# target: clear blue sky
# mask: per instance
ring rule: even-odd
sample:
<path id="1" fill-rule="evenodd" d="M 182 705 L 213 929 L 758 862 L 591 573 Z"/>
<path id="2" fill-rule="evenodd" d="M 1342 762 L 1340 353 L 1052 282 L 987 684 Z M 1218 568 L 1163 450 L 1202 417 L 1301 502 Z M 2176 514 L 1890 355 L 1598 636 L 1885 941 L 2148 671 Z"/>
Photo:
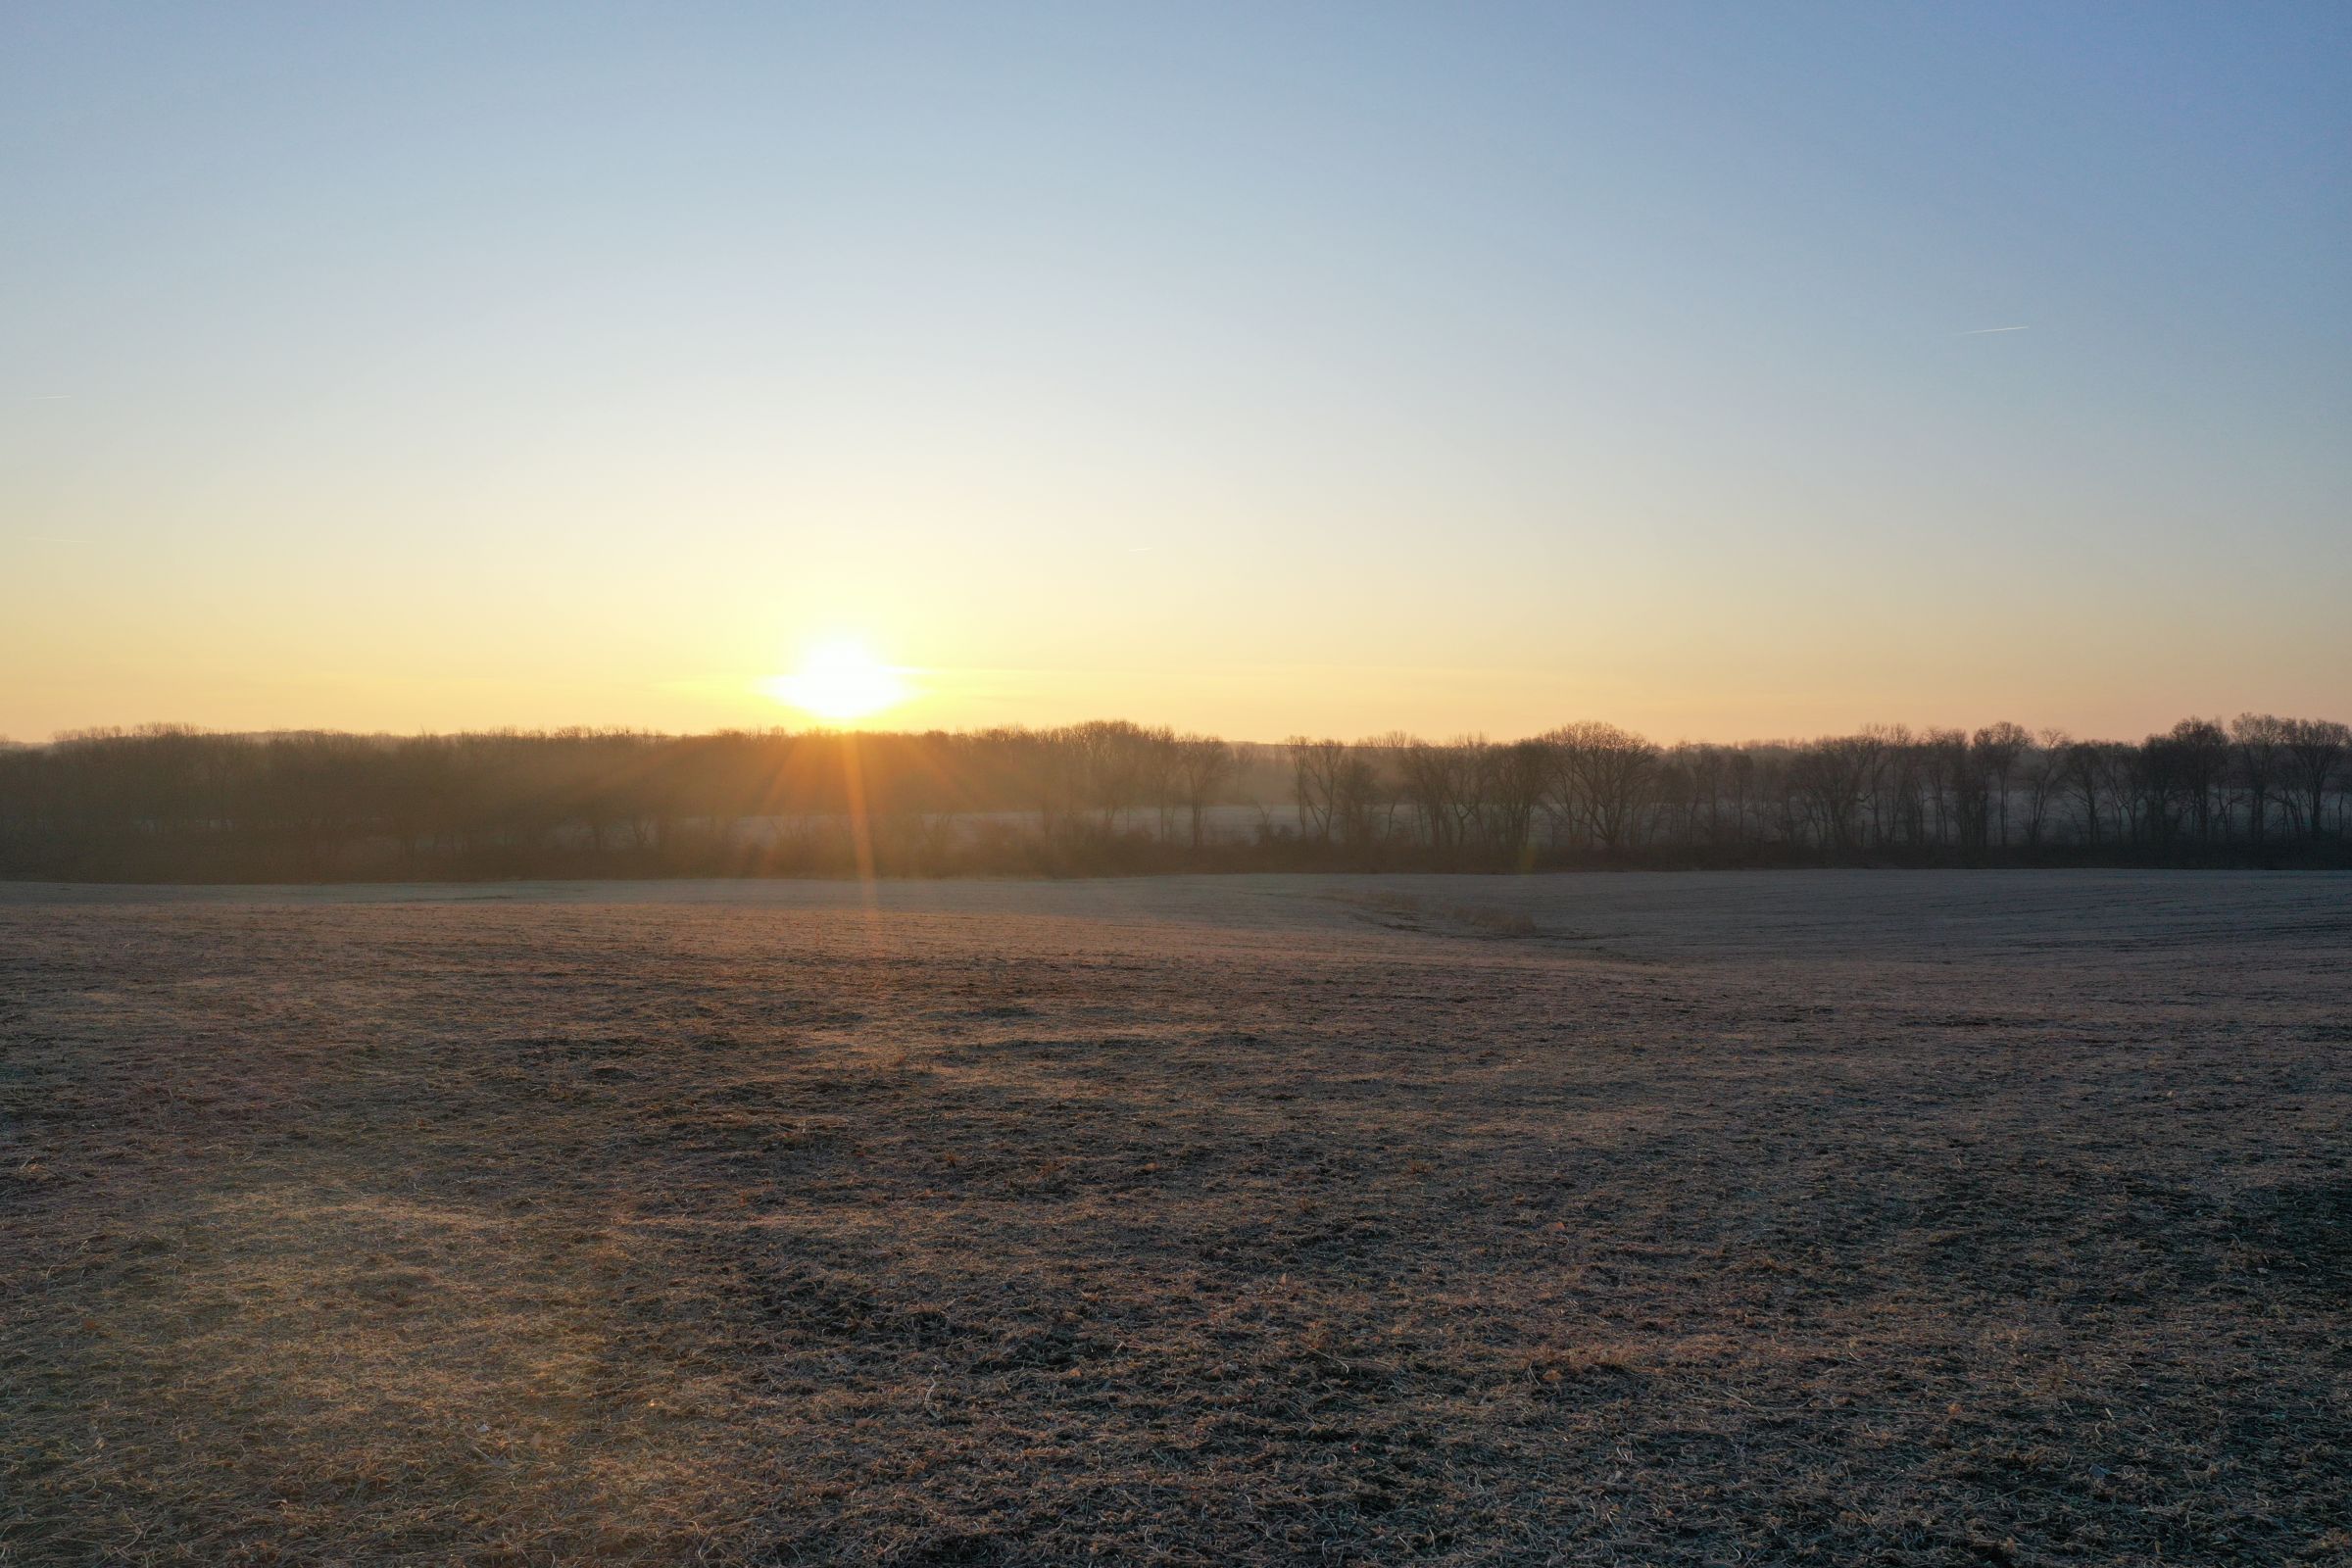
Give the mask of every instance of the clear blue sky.
<path id="1" fill-rule="evenodd" d="M 2352 710 L 2352 5 L 498 7 L 11 5 L 0 17 L 0 734 L 170 717 L 229 726 L 633 722 L 677 728 L 788 719 L 760 691 L 812 640 L 848 636 L 909 667 L 923 722 L 1052 721 L 1110 711 L 1247 734 L 1535 728 L 1585 715 L 1714 738 L 2004 717 L 2132 734 L 2188 711 Z"/>

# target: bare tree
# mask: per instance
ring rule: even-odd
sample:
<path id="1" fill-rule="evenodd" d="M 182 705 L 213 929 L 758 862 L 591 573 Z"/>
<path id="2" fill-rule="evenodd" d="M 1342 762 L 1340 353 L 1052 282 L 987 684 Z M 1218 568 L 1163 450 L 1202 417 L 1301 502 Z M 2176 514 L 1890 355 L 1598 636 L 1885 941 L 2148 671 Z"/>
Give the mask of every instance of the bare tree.
<path id="1" fill-rule="evenodd" d="M 2082 806 L 2086 842 L 2092 848 L 2099 844 L 2103 808 L 2112 795 L 2113 768 L 2109 747 L 2103 743 L 2086 741 L 2072 744 L 2066 751 L 2066 776 Z"/>
<path id="2" fill-rule="evenodd" d="M 1336 739 L 1315 739 L 1301 735 L 1292 737 L 1285 743 L 1293 764 L 1295 794 L 1302 835 L 1326 844 L 1332 840 L 1348 747 Z"/>
<path id="3" fill-rule="evenodd" d="M 1509 745 L 1482 747 L 1479 756 L 1479 796 L 1485 808 L 1483 814 L 1488 842 L 1495 849 L 1516 858 L 1528 850 L 1535 814 L 1543 802 L 1552 774 L 1551 751 L 1544 742 L 1524 741 Z"/>
<path id="4" fill-rule="evenodd" d="M 1982 777 L 1989 780 L 1997 807 L 2000 845 L 2005 848 L 2008 843 L 2008 805 L 2011 777 L 2020 760 L 2031 743 L 2031 736 L 2023 727 L 2013 722 L 2002 721 L 1979 729 L 1971 740 L 1971 754 Z"/>
<path id="5" fill-rule="evenodd" d="M 1133 808 L 1146 792 L 1152 736 L 1140 726 L 1126 720 L 1090 720 L 1069 727 L 1061 734 L 1075 764 L 1085 800 L 1100 810 L 1102 830 L 1105 834 L 1116 832 L 1121 816 Z"/>
<path id="6" fill-rule="evenodd" d="M 1179 771 L 1180 763 L 1177 738 L 1172 728 L 1163 725 L 1143 727 L 1134 739 L 1141 797 L 1154 808 L 1157 841 L 1164 843 L 1171 837 L 1173 812 L 1180 803 Z"/>
<path id="7" fill-rule="evenodd" d="M 1204 811 L 1236 770 L 1236 757 L 1231 747 L 1219 739 L 1189 733 L 1175 743 L 1176 777 L 1183 801 L 1190 811 L 1191 845 L 1196 851 L 1202 847 Z"/>
<path id="8" fill-rule="evenodd" d="M 2343 761 L 2348 746 L 2352 746 L 2352 732 L 2344 723 L 2323 720 L 2290 720 L 2287 740 L 2288 774 L 2303 811 L 2307 833 L 2316 839 L 2325 833 L 2324 809 L 2326 793 Z"/>
<path id="9" fill-rule="evenodd" d="M 2170 744 L 2165 758 L 2173 772 L 2175 786 L 2201 842 L 2210 842 L 2214 834 L 2215 797 L 2226 776 L 2230 752 L 2227 732 L 2218 721 L 2194 718 L 2180 720 L 2165 739 Z"/>
<path id="10" fill-rule="evenodd" d="M 1370 842 L 1376 835 L 1374 823 L 1381 814 L 1386 793 L 1380 770 L 1374 762 L 1377 749 L 1360 744 L 1348 748 L 1334 782 L 1332 801 L 1335 831 L 1343 842 L 1359 845 Z"/>
<path id="11" fill-rule="evenodd" d="M 1859 737 L 1876 745 L 1878 755 L 1871 772 L 1868 805 L 1868 836 L 1872 841 L 1886 845 L 1906 838 L 1915 843 L 1922 835 L 1919 798 L 1920 786 L 1916 741 L 1906 725 L 1868 724 L 1858 732 Z"/>
<path id="12" fill-rule="evenodd" d="M 2241 713 L 2230 726 L 2236 779 L 2246 798 L 2250 839 L 2258 846 L 2265 842 L 2269 802 L 2278 787 L 2292 739 L 2292 724 L 2272 714 Z"/>
<path id="13" fill-rule="evenodd" d="M 1922 775 L 1935 814 L 1935 842 L 1939 846 L 1947 841 L 1947 828 L 1956 821 L 1959 825 L 1962 842 L 1967 842 L 1967 800 L 1974 795 L 1968 776 L 1970 772 L 1966 733 L 1957 729 L 1933 729 L 1921 736 L 1919 756 Z"/>
<path id="14" fill-rule="evenodd" d="M 1463 782 L 1458 764 L 1459 746 L 1439 747 L 1415 738 L 1403 738 L 1395 750 L 1400 792 L 1419 819 L 1427 842 L 1434 848 L 1443 850 L 1458 843 L 1460 824 L 1460 795 Z"/>
<path id="15" fill-rule="evenodd" d="M 1862 808 L 1871 792 L 1884 753 L 1884 744 L 1873 735 L 1859 734 L 1841 737 L 1826 737 L 1798 750 L 1790 760 L 1790 784 L 1813 816 L 1820 841 L 1825 850 L 1844 850 L 1855 845 Z"/>
<path id="16" fill-rule="evenodd" d="M 1604 849 L 1613 853 L 1624 846 L 1657 769 L 1661 752 L 1654 742 L 1606 722 L 1580 722 L 1555 729 L 1539 738 L 1547 749 L 1543 758 L 1551 766 L 1550 786 L 1566 816 Z"/>
<path id="17" fill-rule="evenodd" d="M 2026 842 L 2031 849 L 2040 847 L 2049 815 L 2063 791 L 2067 774 L 2067 754 L 2074 742 L 2065 730 L 2053 727 L 2040 730 L 2035 748 L 2027 756 L 2026 772 L 2028 813 L 2025 826 Z"/>

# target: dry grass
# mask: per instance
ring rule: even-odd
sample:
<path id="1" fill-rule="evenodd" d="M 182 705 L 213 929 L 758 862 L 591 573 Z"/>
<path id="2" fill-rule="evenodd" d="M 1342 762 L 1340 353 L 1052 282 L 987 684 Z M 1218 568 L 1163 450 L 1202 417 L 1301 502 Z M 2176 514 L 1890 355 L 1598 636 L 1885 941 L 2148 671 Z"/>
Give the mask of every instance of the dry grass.
<path id="1" fill-rule="evenodd" d="M 2343 880 L 1796 877 L 1355 884 L 1281 881 L 892 889 L 875 916 L 842 889 L 449 901 L 0 894 L 0 1563 L 2135 1563 L 2352 1561 L 2352 1377 L 2343 1307 L 2352 1283 L 2352 950 Z"/>

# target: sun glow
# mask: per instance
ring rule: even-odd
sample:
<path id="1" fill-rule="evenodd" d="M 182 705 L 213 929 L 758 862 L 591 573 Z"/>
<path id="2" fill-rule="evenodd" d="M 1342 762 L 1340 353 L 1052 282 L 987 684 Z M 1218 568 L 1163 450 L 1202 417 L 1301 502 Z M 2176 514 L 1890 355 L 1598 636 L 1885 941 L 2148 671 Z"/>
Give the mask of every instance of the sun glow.
<path id="1" fill-rule="evenodd" d="M 910 693 L 899 670 L 880 662 L 863 645 L 853 641 L 836 641 L 809 650 L 797 671 L 768 680 L 764 687 L 771 696 L 820 718 L 842 721 L 863 718 L 903 702 Z"/>

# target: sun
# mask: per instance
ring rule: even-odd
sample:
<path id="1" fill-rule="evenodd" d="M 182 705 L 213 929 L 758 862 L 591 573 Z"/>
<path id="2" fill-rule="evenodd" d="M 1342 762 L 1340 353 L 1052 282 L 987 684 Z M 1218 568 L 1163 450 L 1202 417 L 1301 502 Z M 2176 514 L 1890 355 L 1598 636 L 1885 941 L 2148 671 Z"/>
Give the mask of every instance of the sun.
<path id="1" fill-rule="evenodd" d="M 844 640 L 826 643 L 810 649 L 796 671 L 775 677 L 765 684 L 769 695 L 823 719 L 843 721 L 866 717 L 903 702 L 910 693 L 898 670 L 881 662 L 859 642 Z"/>

